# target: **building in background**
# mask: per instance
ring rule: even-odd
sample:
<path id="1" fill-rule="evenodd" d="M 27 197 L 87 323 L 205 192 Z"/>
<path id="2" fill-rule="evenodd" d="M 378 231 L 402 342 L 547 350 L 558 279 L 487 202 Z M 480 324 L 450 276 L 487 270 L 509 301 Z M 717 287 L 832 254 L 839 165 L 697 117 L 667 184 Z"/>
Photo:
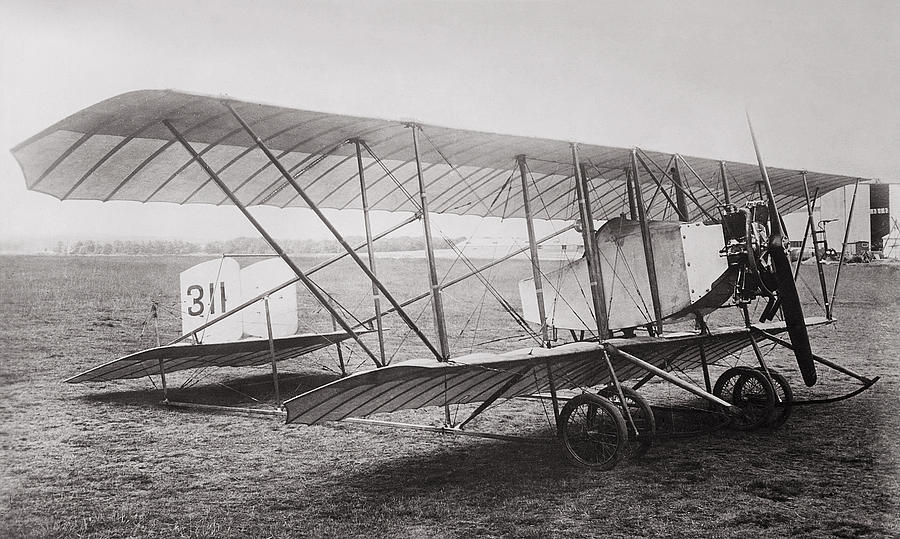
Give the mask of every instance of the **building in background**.
<path id="1" fill-rule="evenodd" d="M 859 185 L 847 240 L 848 254 L 862 254 L 862 251 L 880 252 L 884 250 L 884 238 L 892 233 L 900 221 L 900 183 L 869 183 Z M 829 247 L 840 253 L 840 248 L 853 201 L 854 186 L 850 185 L 828 193 L 817 200 L 814 210 L 814 219 L 817 230 L 825 230 L 825 238 Z M 807 219 L 805 212 L 796 212 L 786 217 L 786 222 L 792 241 L 802 241 Z"/>

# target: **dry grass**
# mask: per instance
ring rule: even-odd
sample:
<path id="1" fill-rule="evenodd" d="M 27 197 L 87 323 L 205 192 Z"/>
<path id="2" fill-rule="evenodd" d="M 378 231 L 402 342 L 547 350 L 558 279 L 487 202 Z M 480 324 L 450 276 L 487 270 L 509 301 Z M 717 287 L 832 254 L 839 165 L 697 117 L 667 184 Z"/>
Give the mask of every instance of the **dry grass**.
<path id="1" fill-rule="evenodd" d="M 872 537 L 900 535 L 898 432 L 900 293 L 896 268 L 846 267 L 838 307 L 839 325 L 814 332 L 814 349 L 862 372 L 884 377 L 873 389 L 847 402 L 796 409 L 787 424 L 776 432 L 720 432 L 659 442 L 641 463 L 629 463 L 599 475 L 567 466 L 557 445 L 504 442 L 338 424 L 312 427 L 285 426 L 278 419 L 176 411 L 157 406 L 160 395 L 146 379 L 88 387 L 59 384 L 59 379 L 151 343 L 150 333 L 139 336 L 150 298 L 162 294 L 163 305 L 173 305 L 177 273 L 196 262 L 189 258 L 105 258 L 1 257 L 0 262 L 0 342 L 3 346 L 0 374 L 0 456 L 0 536 L 192 537 L 347 536 L 441 537 L 666 536 L 741 537 L 749 536 Z M 483 295 L 479 286 L 450 289 L 447 307 L 456 333 L 471 319 L 454 349 L 463 352 L 509 325 L 489 297 L 482 313 L 473 310 Z M 549 434 L 541 405 L 517 402 L 492 409 L 474 428 Z M 265 370 L 217 371 L 180 396 L 220 401 L 237 398 L 215 382 L 239 378 L 242 390 L 260 399 L 267 394 Z M 421 261 L 382 261 L 380 269 L 404 297 L 426 289 Z M 344 264 L 320 278 L 326 288 L 344 287 L 338 300 L 355 307 L 366 295 L 366 285 Z M 325 377 L 320 365 L 335 366 L 333 352 L 283 364 L 282 371 Z M 509 297 L 516 297 L 515 280 L 529 271 L 521 262 L 511 262 L 497 272 L 497 285 Z M 796 389 L 804 397 L 835 393 L 851 386 L 827 372 L 820 387 Z M 658 383 L 646 389 L 656 402 L 678 400 L 683 393 Z M 795 383 L 800 380 L 788 356 L 776 352 L 771 358 Z M 429 421 L 439 413 L 420 411 L 397 414 L 404 420 Z M 391 347 L 399 346 L 405 334 L 392 318 Z M 179 322 L 170 315 L 162 324 L 165 335 L 175 335 Z M 298 388 L 299 377 L 284 380 L 285 391 Z M 421 346 L 403 347 L 407 354 L 423 354 Z M 173 377 L 173 383 L 188 381 L 187 375 Z M 430 311 L 421 320 L 430 328 Z M 804 279 L 814 282 L 808 267 Z"/>

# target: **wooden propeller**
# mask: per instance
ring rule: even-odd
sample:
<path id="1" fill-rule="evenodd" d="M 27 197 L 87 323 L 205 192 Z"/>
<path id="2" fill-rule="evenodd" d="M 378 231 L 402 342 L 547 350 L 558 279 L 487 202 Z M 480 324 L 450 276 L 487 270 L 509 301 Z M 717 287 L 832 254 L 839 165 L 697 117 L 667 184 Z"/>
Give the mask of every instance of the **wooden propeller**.
<path id="1" fill-rule="evenodd" d="M 786 239 L 781 217 L 777 209 L 770 181 L 762 159 L 758 144 L 748 112 L 747 120 L 762 179 L 765 186 L 768 201 L 770 233 L 768 243 L 769 254 L 773 264 L 778 285 L 778 294 L 788 332 L 804 382 L 808 386 L 813 386 L 817 380 L 816 370 L 801 304 L 793 277 L 793 272 L 785 246 Z"/>

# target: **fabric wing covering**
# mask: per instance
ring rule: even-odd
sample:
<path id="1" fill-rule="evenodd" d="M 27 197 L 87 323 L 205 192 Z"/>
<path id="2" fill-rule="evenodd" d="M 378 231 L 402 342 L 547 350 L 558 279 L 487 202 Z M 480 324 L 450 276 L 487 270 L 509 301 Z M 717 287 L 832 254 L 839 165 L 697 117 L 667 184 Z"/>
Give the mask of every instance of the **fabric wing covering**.
<path id="1" fill-rule="evenodd" d="M 499 391 L 501 400 L 548 391 L 551 378 L 557 389 L 571 389 L 601 385 L 611 382 L 597 342 L 583 342 L 563 345 L 552 349 L 540 348 L 523 349 L 501 354 L 474 354 L 460 357 L 444 363 L 420 360 L 408 361 L 377 369 L 354 374 L 305 393 L 285 402 L 288 423 L 316 424 L 352 417 L 363 417 L 378 413 L 450 404 L 465 404 L 488 400 Z M 707 361 L 715 362 L 750 345 L 749 330 L 743 326 L 715 329 L 710 336 L 688 335 L 661 338 L 643 337 L 611 339 L 607 342 L 664 370 L 696 368 L 701 364 L 698 343 L 702 338 Z M 613 364 L 620 381 L 644 376 L 647 371 L 611 354 Z M 771 333 L 785 332 L 784 322 L 771 322 L 755 326 Z M 828 323 L 826 319 L 816 317 L 805 320 L 809 327 Z"/>
<path id="2" fill-rule="evenodd" d="M 391 211 L 417 211 L 416 203 L 406 193 L 416 194 L 418 185 L 411 130 L 405 122 L 320 113 L 165 90 L 144 90 L 118 95 L 76 113 L 16 146 L 12 152 L 23 170 L 28 188 L 62 199 L 119 200 L 178 203 L 231 204 L 229 200 L 162 122 L 169 121 L 193 146 L 244 204 L 303 208 L 304 203 L 238 123 L 226 105 L 230 104 L 274 153 L 319 208 L 361 208 L 355 142 L 360 140 L 371 209 Z M 533 217 L 541 219 L 570 219 L 577 215 L 571 149 L 569 142 L 420 125 L 419 145 L 424 179 L 432 212 L 501 217 L 524 217 L 516 156 L 526 155 Z M 719 160 L 637 149 L 640 181 L 650 218 L 660 219 L 672 214 L 665 199 L 674 191 L 669 171 L 677 165 L 694 216 L 716 217 L 715 207 L 723 200 Z M 595 218 L 608 219 L 628 210 L 624 170 L 631 167 L 631 149 L 580 143 L 580 158 L 589 182 Z M 806 207 L 800 169 L 768 168 L 779 209 L 785 213 Z M 756 183 L 760 174 L 755 164 L 724 162 L 734 203 L 760 198 Z M 854 177 L 808 172 L 810 192 L 823 193 L 855 181 Z M 654 196 L 662 184 L 665 196 Z"/>
<path id="3" fill-rule="evenodd" d="M 233 342 L 210 344 L 179 344 L 152 348 L 123 357 L 99 366 L 66 380 L 67 383 L 93 382 L 135 378 L 159 374 L 161 366 L 166 373 L 199 367 L 222 366 L 237 367 L 270 364 L 272 360 L 268 339 L 246 339 Z M 306 334 L 274 339 L 275 359 L 278 361 L 293 358 L 345 340 L 349 335 L 343 332 L 317 334 Z"/>

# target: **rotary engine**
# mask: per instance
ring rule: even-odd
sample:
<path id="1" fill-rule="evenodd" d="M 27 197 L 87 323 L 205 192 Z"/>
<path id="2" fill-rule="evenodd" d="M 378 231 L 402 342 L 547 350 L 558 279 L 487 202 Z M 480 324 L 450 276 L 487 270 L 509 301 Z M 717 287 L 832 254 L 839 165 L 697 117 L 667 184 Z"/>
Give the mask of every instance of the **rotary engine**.
<path id="1" fill-rule="evenodd" d="M 729 267 L 737 268 L 738 273 L 734 294 L 735 302 L 746 303 L 758 296 L 764 296 L 773 299 L 777 296 L 778 282 L 774 265 L 769 253 L 770 245 L 769 209 L 765 201 L 753 201 L 740 208 L 732 205 L 722 207 L 722 224 L 725 246 L 719 253 L 727 259 Z M 785 235 L 783 247 L 785 253 L 788 249 L 788 241 Z"/>

